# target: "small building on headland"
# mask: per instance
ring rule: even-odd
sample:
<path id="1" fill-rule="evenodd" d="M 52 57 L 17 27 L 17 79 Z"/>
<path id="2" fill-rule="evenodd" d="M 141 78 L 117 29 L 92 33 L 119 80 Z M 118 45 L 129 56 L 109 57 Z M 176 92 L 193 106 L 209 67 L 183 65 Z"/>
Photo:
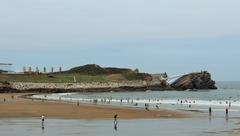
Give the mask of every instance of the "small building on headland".
<path id="1" fill-rule="evenodd" d="M 0 63 L 0 74 L 3 73 L 11 73 L 12 71 L 12 65 L 14 64 L 6 63 Z"/>

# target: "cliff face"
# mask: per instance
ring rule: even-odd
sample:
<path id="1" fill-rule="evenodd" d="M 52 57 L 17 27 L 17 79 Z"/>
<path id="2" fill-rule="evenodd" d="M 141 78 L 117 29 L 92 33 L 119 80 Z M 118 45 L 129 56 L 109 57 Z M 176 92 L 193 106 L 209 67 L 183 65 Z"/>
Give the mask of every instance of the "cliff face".
<path id="1" fill-rule="evenodd" d="M 203 72 L 193 73 L 187 74 L 181 77 L 171 84 L 171 87 L 178 90 L 196 89 L 217 89 L 217 87 L 215 85 L 215 80 L 214 82 L 211 78 L 211 74 L 209 72 L 205 71 Z"/>

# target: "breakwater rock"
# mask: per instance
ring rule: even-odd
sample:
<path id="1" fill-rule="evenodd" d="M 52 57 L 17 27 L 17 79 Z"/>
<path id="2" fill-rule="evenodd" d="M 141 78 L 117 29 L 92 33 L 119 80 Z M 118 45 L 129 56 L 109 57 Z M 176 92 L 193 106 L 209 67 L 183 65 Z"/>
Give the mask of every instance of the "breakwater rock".
<path id="1" fill-rule="evenodd" d="M 21 82 L 10 82 L 6 84 L 8 85 L 1 83 L 0 86 L 0 91 L 1 93 L 6 92 L 19 92 L 23 93 L 28 92 L 35 92 L 50 93 L 71 92 L 97 92 L 118 91 L 146 91 L 147 89 L 156 90 L 162 90 L 166 88 L 167 86 L 165 82 L 152 82 L 142 81 L 137 81 L 117 82 L 105 82 L 101 83 L 101 82 L 81 83 L 41 83 Z"/>
<path id="2" fill-rule="evenodd" d="M 217 89 L 217 87 L 215 85 L 215 80 L 214 82 L 211 78 L 211 74 L 209 72 L 205 71 L 201 72 L 192 73 L 184 75 L 171 84 L 171 87 L 178 90 L 196 89 Z"/>

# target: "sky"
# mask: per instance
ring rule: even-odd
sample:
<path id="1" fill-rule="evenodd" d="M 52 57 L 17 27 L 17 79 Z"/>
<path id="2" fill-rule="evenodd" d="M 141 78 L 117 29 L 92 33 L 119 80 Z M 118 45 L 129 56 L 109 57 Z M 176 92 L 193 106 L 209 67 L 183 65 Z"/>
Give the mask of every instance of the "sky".
<path id="1" fill-rule="evenodd" d="M 199 0 L 199 1 L 187 0 L 81 0 L 0 0 L 0 63 L 13 63 L 12 70 L 21 71 L 23 66 L 29 66 L 41 68 L 45 66 L 50 70 L 51 67 L 57 67 L 61 66 L 65 70 L 75 66 L 95 63 L 104 66 L 137 68 L 142 72 L 157 73 L 166 72 L 171 76 L 192 72 L 206 70 L 210 72 L 214 80 L 221 81 L 240 81 L 240 65 L 239 61 L 240 55 L 240 0 Z"/>

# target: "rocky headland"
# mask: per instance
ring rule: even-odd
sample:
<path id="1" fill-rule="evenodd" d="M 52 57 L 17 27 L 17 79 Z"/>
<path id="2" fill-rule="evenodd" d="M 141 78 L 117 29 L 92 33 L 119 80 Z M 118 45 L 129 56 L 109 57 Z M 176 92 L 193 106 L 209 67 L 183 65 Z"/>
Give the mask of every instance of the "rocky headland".
<path id="1" fill-rule="evenodd" d="M 211 78 L 211 74 L 209 72 L 205 71 L 201 72 L 192 73 L 184 75 L 171 84 L 171 87 L 177 90 L 184 90 L 191 89 L 189 90 L 202 89 L 217 89 L 217 87 L 215 85 L 215 80 L 214 82 Z"/>
<path id="2" fill-rule="evenodd" d="M 95 64 L 92 64 L 73 68 L 67 71 L 51 73 L 25 73 L 21 75 L 4 75 L 0 76 L 6 80 L 0 80 L 0 93 L 9 92 L 19 92 L 23 93 L 28 92 L 42 92 L 46 93 L 67 92 L 93 92 L 116 91 L 135 91 L 158 90 L 170 90 L 203 89 L 216 89 L 215 82 L 211 78 L 211 74 L 205 71 L 201 72 L 192 73 L 184 75 L 179 78 L 171 84 L 167 84 L 168 78 L 166 73 L 158 75 L 153 75 L 146 73 L 139 73 L 138 69 L 134 70 L 123 68 L 103 68 Z M 75 80 L 75 76 L 79 75 L 79 77 L 85 78 L 80 81 L 76 81 L 69 80 L 69 75 L 74 77 Z M 29 80 L 25 79 L 32 78 Z M 85 77 L 85 75 L 89 75 Z"/>

